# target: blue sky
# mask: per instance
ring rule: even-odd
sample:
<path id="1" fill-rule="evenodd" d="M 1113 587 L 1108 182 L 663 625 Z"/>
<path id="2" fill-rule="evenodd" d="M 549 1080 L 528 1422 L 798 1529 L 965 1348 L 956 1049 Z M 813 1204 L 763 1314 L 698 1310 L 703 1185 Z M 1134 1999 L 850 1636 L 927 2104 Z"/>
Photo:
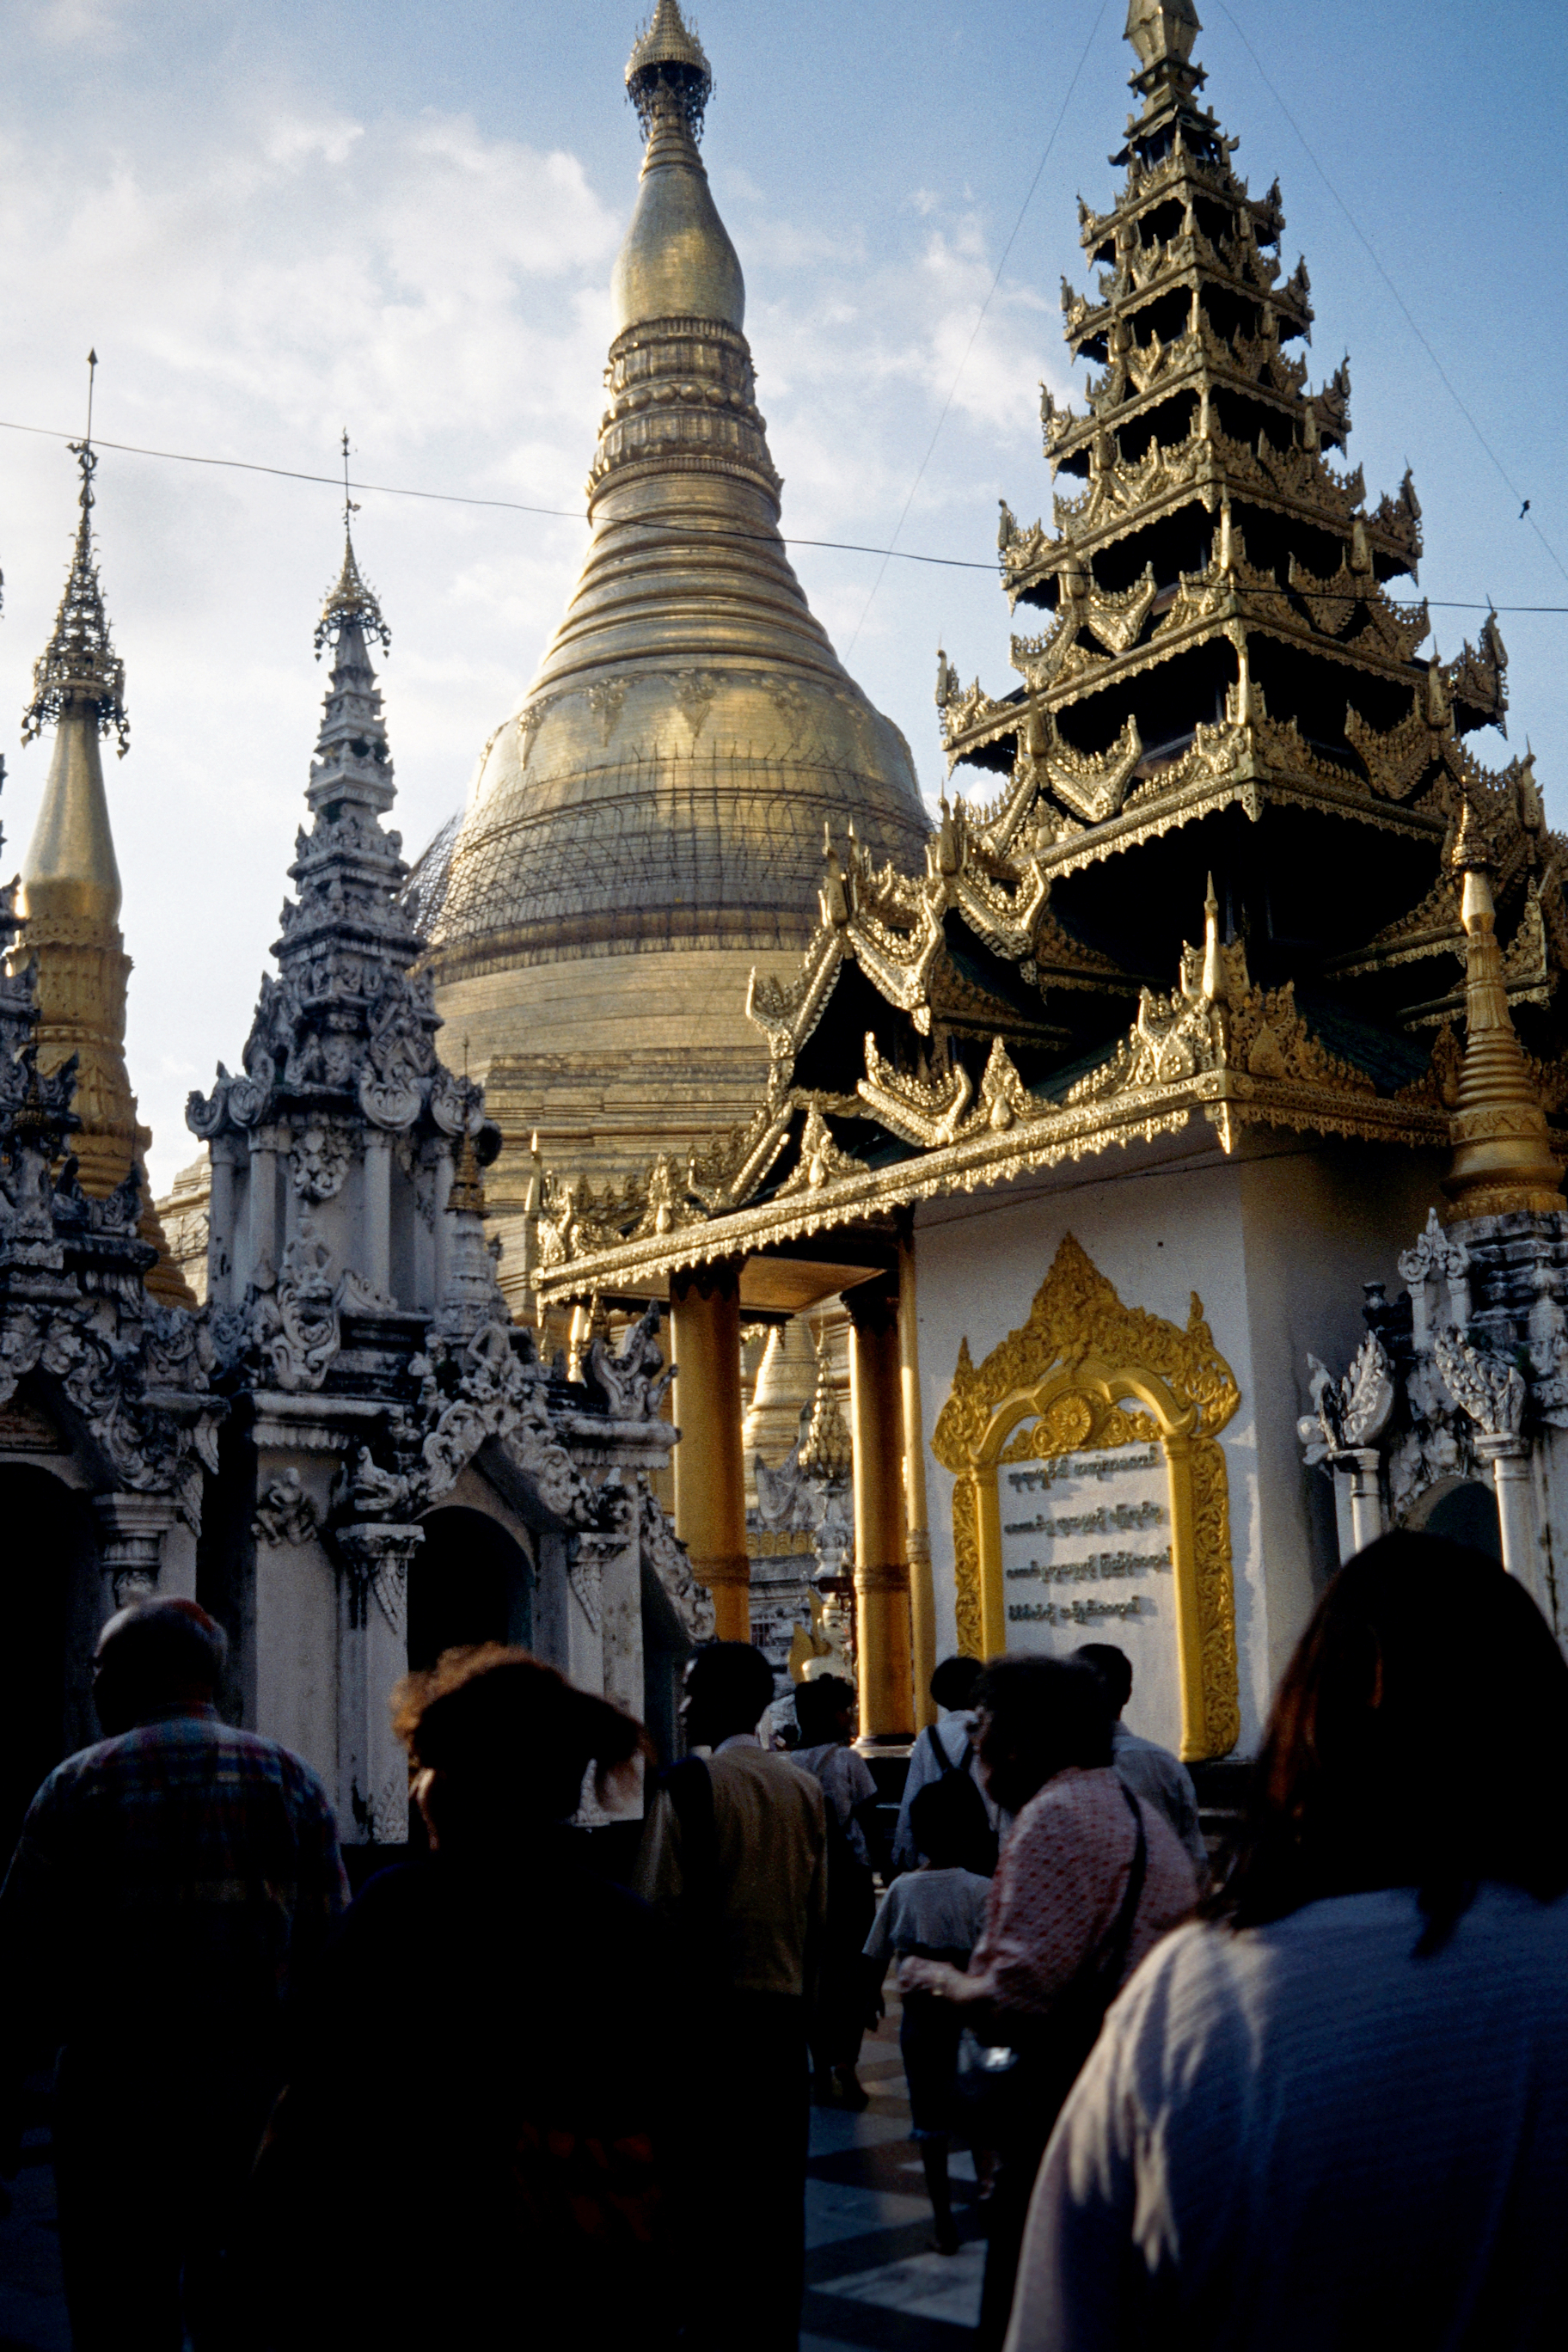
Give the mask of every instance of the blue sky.
<path id="1" fill-rule="evenodd" d="M 97 425 L 103 437 L 328 472 L 346 421 L 364 479 L 578 509 L 599 411 L 610 262 L 635 192 L 639 143 L 620 85 L 636 6 L 274 0 L 53 0 L 0 6 L 0 419 L 76 427 L 89 341 L 100 353 Z M 1075 195 L 1106 205 L 1129 98 L 1122 0 L 753 5 L 711 0 L 696 11 L 718 80 L 704 152 L 748 279 L 748 321 L 790 532 L 886 545 L 952 399 L 901 534 L 907 550 L 986 561 L 1002 493 L 1025 521 L 1049 507 L 1035 386 L 1070 387 L 1057 293 L 1062 273 L 1082 284 Z M 1316 167 L 1336 186 L 1549 541 L 1568 563 L 1563 293 L 1563 149 L 1553 110 L 1563 11 L 1534 0 L 1484 11 L 1449 0 L 1199 0 L 1208 92 L 1255 187 L 1282 180 L 1288 267 L 1306 252 L 1317 309 L 1313 381 L 1352 356 L 1352 445 L 1373 499 L 1412 463 L 1426 515 L 1430 598 L 1568 606 L 1568 583 L 1483 451 Z M 103 576 L 128 676 L 133 750 L 110 778 L 133 973 L 128 1050 L 161 1187 L 189 1156 L 184 1095 L 239 1053 L 283 891 L 322 687 L 309 633 L 340 549 L 331 489 L 105 453 L 99 480 Z M 395 630 L 384 686 L 410 850 L 463 796 L 478 751 L 529 679 L 574 581 L 585 537 L 576 523 L 366 495 L 357 541 Z M 939 637 L 965 676 L 1007 685 L 1005 603 L 987 574 L 893 562 L 869 602 L 875 562 L 802 548 L 795 561 L 815 606 L 863 685 L 910 736 L 928 793 L 940 782 L 931 687 Z M 0 430 L 0 709 L 22 710 L 69 551 L 74 472 L 59 442 Z M 1568 824 L 1568 617 L 1507 615 L 1514 748 L 1531 739 L 1553 822 Z M 5 871 L 20 861 L 47 767 L 47 745 L 7 753 Z M 967 362 L 977 317 L 1080 61 L 1079 82 Z M 1481 616 L 1434 611 L 1445 656 Z M 1312 152 L 1260 79 L 1244 32 Z"/>

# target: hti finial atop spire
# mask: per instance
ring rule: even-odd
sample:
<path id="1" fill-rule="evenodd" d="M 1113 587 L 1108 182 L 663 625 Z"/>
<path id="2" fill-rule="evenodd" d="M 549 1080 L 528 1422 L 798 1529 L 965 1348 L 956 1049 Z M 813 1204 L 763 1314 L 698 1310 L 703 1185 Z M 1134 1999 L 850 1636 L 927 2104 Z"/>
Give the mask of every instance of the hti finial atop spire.
<path id="1" fill-rule="evenodd" d="M 1195 37 L 1202 28 L 1193 0 L 1130 0 L 1124 36 L 1138 55 L 1140 71 L 1132 77 L 1133 87 L 1152 104 L 1161 93 L 1172 89 L 1186 97 L 1205 82 L 1204 71 L 1189 63 Z"/>
<path id="2" fill-rule="evenodd" d="M 693 139 L 700 139 L 704 112 L 714 85 L 708 59 L 694 29 L 687 26 L 677 0 L 658 0 L 653 15 L 635 43 L 626 71 L 626 89 L 646 137 L 649 130 L 657 100 L 661 91 L 672 93 Z"/>
<path id="3" fill-rule="evenodd" d="M 343 462 L 345 551 L 339 579 L 328 595 L 315 630 L 313 643 L 318 660 L 326 646 L 337 646 L 345 627 L 357 626 L 363 638 L 378 640 L 389 653 L 392 635 L 374 594 L 360 573 L 352 538 L 352 517 L 361 509 L 352 498 L 349 470 L 350 445 L 346 428 L 342 435 L 342 454 Z"/>
<path id="4" fill-rule="evenodd" d="M 47 724 L 58 723 L 72 706 L 90 708 L 100 734 L 116 733 L 120 757 L 129 749 L 129 719 L 123 705 L 124 668 L 111 644 L 94 555 L 91 514 L 95 500 L 92 484 L 98 460 L 90 440 L 93 383 L 98 363 L 95 351 L 89 353 L 89 382 L 87 432 L 82 442 L 68 444 L 80 469 L 79 520 L 66 585 L 49 643 L 34 668 L 34 698 L 23 717 L 23 744 L 35 740 Z"/>

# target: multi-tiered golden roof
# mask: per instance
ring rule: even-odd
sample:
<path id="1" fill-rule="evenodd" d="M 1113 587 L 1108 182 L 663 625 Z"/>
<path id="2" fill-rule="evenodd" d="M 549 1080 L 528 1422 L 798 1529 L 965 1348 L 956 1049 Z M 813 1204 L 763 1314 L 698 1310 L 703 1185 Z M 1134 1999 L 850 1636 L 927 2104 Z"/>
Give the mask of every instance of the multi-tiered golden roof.
<path id="1" fill-rule="evenodd" d="M 706 58 L 672 0 L 661 0 L 626 76 L 647 140 L 637 205 L 616 268 L 608 402 L 588 485 L 593 539 L 576 591 L 534 681 L 489 743 L 456 836 L 432 845 L 415 884 L 442 1015 L 468 1047 L 509 1145 L 490 1181 L 492 1206 L 516 1205 L 531 1129 L 547 1156 L 620 1174 L 658 1147 L 702 1139 L 731 1121 L 753 1096 L 766 1048 L 742 1013 L 747 973 L 791 971 L 816 920 L 824 824 L 883 856 L 918 855 L 926 828 L 908 745 L 847 676 L 807 604 L 779 534 L 780 487 L 755 400 L 741 266 L 714 205 L 697 144 L 710 83 Z"/>

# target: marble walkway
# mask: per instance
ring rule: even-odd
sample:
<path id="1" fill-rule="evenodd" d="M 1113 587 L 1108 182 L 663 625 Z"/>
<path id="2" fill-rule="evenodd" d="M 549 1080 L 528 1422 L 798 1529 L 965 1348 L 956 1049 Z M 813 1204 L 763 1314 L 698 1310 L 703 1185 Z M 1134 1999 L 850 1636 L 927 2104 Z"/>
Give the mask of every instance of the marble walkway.
<path id="1" fill-rule="evenodd" d="M 897 2352 L 967 2352 L 978 2315 L 984 2248 L 973 2202 L 975 2192 L 972 2160 L 964 2154 L 952 2158 L 954 2211 L 962 2242 L 957 2255 L 946 2257 L 933 2251 L 931 2218 L 918 2147 L 910 2139 L 906 2087 L 899 2055 L 897 2008 L 894 2004 L 881 2028 L 865 2042 L 859 2074 L 871 2103 L 862 2114 L 815 2108 L 806 2187 L 806 2282 L 800 2352 L 838 2352 L 838 2347 L 885 2347 Z"/>
<path id="2" fill-rule="evenodd" d="M 800 2352 L 838 2352 L 841 2347 L 896 2347 L 896 2352 L 966 2352 L 978 2312 L 984 2250 L 973 2214 L 973 2169 L 967 2156 L 953 2158 L 954 2209 L 963 2243 L 952 2258 L 932 2251 L 931 2214 L 918 2150 L 909 2137 L 909 2108 L 898 2047 L 896 2011 L 865 2043 L 860 2074 L 871 2102 L 863 2113 L 814 2108 L 806 2195 L 806 2283 Z M 52 2175 L 47 2160 L 47 2134 L 40 2121 L 28 2129 L 11 2214 L 0 2221 L 0 2352 L 71 2352 L 59 2281 Z"/>

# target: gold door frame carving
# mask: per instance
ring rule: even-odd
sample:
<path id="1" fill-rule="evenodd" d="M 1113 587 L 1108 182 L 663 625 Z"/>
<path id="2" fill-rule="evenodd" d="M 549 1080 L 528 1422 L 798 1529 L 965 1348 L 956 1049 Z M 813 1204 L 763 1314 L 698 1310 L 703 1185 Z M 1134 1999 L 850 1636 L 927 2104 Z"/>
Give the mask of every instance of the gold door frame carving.
<path id="1" fill-rule="evenodd" d="M 1240 1404 L 1236 1377 L 1215 1346 L 1195 1292 L 1185 1328 L 1125 1305 L 1071 1234 L 1065 1235 L 1026 1321 L 975 1367 L 963 1339 L 950 1395 L 932 1430 L 931 1452 L 954 1478 L 953 1515 L 959 1647 L 973 1655 L 994 1656 L 1006 1648 L 999 1492 L 999 1464 L 1157 1440 L 1164 1454 L 1170 1503 L 1184 1760 L 1226 1755 L 1240 1736 L 1238 1675 L 1226 1462 L 1217 1438 Z"/>

